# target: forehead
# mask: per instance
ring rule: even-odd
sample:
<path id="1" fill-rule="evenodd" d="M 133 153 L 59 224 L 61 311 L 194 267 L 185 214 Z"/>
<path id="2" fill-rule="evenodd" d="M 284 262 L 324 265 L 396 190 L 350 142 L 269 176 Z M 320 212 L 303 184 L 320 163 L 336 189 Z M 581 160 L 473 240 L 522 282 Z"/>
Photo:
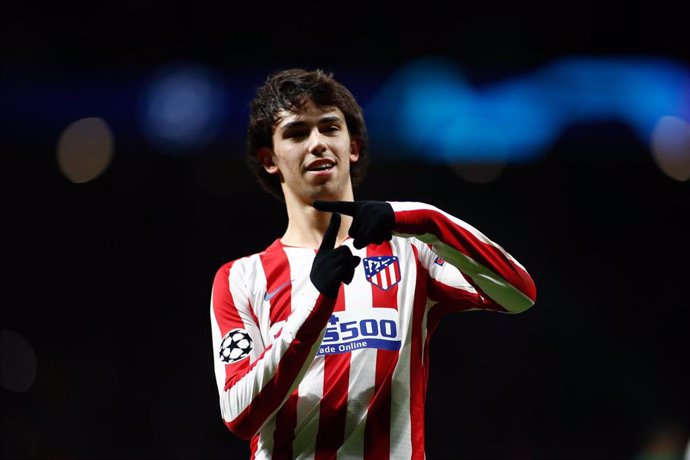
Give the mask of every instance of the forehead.
<path id="1" fill-rule="evenodd" d="M 326 118 L 332 120 L 334 117 L 340 120 L 344 120 L 344 115 L 340 109 L 334 106 L 319 106 L 309 99 L 300 109 L 295 112 L 284 110 L 279 111 L 277 115 L 279 119 L 275 126 L 278 128 L 297 122 L 311 122 L 318 123 L 319 120 Z"/>

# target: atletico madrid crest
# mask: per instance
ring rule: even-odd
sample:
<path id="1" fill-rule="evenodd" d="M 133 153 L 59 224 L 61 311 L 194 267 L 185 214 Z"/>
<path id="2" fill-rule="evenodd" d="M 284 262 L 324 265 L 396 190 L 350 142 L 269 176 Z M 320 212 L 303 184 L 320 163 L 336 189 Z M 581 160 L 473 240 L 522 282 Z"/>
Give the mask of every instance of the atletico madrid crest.
<path id="1" fill-rule="evenodd" d="M 395 256 L 378 256 L 374 257 L 364 258 L 363 262 L 366 279 L 371 283 L 383 290 L 387 290 L 396 285 L 400 281 L 401 276 L 398 258 Z"/>

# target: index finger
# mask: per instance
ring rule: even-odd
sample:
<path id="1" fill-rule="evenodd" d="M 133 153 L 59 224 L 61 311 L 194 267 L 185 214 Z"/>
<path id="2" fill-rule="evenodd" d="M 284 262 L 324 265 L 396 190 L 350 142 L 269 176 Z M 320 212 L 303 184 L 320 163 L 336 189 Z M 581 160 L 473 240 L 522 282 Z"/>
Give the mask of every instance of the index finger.
<path id="1" fill-rule="evenodd" d="M 341 221 L 341 217 L 339 213 L 333 212 L 332 216 L 320 246 L 319 251 L 326 249 L 333 249 L 335 246 L 337 236 L 340 226 Z"/>
<path id="2" fill-rule="evenodd" d="M 332 212 L 337 212 L 351 216 L 354 216 L 357 208 L 357 203 L 353 201 L 331 201 L 315 200 L 313 203 L 314 208 L 321 211 Z"/>

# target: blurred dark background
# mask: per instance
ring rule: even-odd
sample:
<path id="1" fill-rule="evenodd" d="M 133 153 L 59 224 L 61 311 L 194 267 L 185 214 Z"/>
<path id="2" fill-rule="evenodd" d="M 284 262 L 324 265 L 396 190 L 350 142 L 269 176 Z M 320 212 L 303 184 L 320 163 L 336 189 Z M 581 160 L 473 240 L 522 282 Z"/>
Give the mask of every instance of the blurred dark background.
<path id="1" fill-rule="evenodd" d="M 537 305 L 521 316 L 469 313 L 446 317 L 431 343 L 431 369 L 427 403 L 427 455 L 428 459 L 615 458 L 640 459 L 683 459 L 690 432 L 690 378 L 688 354 L 688 284 L 690 184 L 685 172 L 690 161 L 688 119 L 674 115 L 645 142 L 631 125 L 614 117 L 582 118 L 566 126 L 526 157 L 467 156 L 432 158 L 435 142 L 402 152 L 409 125 L 385 123 L 398 112 L 381 110 L 381 91 L 408 63 L 441 58 L 461 72 L 465 85 L 478 91 L 520 79 L 562 59 L 652 59 L 688 66 L 687 15 L 669 1 L 609 6 L 588 2 L 527 5 L 314 3 L 240 4 L 69 3 L 5 2 L 0 7 L 2 62 L 0 73 L 2 154 L 10 163 L 3 168 L 3 266 L 1 430 L 1 458 L 248 458 L 248 445 L 228 432 L 220 418 L 212 362 L 209 305 L 211 283 L 216 269 L 225 262 L 263 249 L 282 233 L 287 221 L 283 206 L 260 189 L 244 164 L 244 133 L 250 97 L 269 72 L 291 66 L 323 67 L 349 86 L 371 117 L 372 167 L 356 198 L 430 202 L 472 224 L 513 254 L 535 278 L 538 291 Z M 663 126 L 678 134 L 670 163 L 658 141 Z M 171 81 L 165 77 L 179 68 L 196 69 Z M 676 94 L 690 102 L 690 85 Z M 201 106 L 202 121 L 187 108 Z M 439 132 L 453 128 L 441 122 Z"/>

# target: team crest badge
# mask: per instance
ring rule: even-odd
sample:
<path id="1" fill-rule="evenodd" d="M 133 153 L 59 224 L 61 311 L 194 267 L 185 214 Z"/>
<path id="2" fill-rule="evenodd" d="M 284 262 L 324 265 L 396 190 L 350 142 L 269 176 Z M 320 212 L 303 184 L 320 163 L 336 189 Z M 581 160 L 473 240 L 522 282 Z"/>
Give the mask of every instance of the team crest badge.
<path id="1" fill-rule="evenodd" d="M 400 281 L 401 276 L 398 258 L 395 256 L 377 256 L 375 257 L 364 258 L 363 263 L 365 272 L 365 276 L 368 281 L 383 290 L 387 290 L 396 285 Z"/>

